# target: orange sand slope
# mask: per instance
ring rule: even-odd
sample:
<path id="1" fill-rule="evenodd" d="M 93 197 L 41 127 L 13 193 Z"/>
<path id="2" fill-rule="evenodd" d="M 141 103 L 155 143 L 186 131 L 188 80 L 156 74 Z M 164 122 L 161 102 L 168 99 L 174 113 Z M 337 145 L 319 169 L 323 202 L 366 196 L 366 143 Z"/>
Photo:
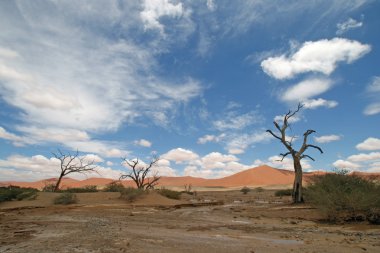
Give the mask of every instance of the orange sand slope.
<path id="1" fill-rule="evenodd" d="M 158 187 L 182 187 L 190 184 L 194 187 L 211 187 L 234 188 L 246 186 L 254 187 L 261 186 L 265 187 L 276 186 L 287 186 L 292 185 L 294 178 L 294 173 L 290 171 L 273 168 L 269 166 L 265 165 L 249 169 L 235 174 L 233 175 L 218 179 L 206 179 L 187 176 L 183 177 L 163 177 L 160 179 Z M 107 178 L 89 178 L 81 181 L 69 178 L 64 178 L 61 184 L 61 188 L 65 188 L 82 187 L 91 185 L 95 185 L 101 188 L 115 180 Z M 33 182 L 18 182 L 16 181 L 0 182 L 0 186 L 14 185 L 24 187 L 31 187 L 41 189 L 48 184 L 54 183 L 56 179 L 50 179 Z M 375 177 L 380 179 L 380 173 L 369 173 L 355 172 L 356 175 L 367 177 Z M 313 172 L 311 173 L 303 173 L 306 180 L 306 182 L 308 177 L 318 174 L 322 174 L 326 172 Z M 135 184 L 130 180 L 123 180 L 123 184 L 126 186 L 132 186 Z"/>

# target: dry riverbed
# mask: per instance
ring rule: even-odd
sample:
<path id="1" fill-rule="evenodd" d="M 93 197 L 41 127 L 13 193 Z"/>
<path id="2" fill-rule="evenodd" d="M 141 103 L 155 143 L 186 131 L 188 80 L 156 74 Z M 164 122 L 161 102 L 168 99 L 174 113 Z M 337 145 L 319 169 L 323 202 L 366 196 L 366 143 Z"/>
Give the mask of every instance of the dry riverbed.
<path id="1" fill-rule="evenodd" d="M 42 194 L 34 201 L 9 202 L 0 204 L 0 252 L 147 252 L 200 252 L 245 252 L 249 253 L 272 252 L 380 252 L 380 226 L 369 225 L 364 223 L 339 225 L 324 223 L 316 210 L 304 205 L 289 205 L 289 198 L 276 198 L 271 191 L 259 192 L 251 192 L 245 195 L 237 191 L 225 191 L 223 192 L 199 192 L 197 196 L 183 195 L 181 201 L 168 200 L 152 195 L 133 204 L 128 204 L 118 198 L 118 193 L 102 193 L 78 194 L 79 203 L 71 206 L 54 206 L 50 204 L 54 195 Z M 189 207 L 189 202 L 195 204 Z"/>

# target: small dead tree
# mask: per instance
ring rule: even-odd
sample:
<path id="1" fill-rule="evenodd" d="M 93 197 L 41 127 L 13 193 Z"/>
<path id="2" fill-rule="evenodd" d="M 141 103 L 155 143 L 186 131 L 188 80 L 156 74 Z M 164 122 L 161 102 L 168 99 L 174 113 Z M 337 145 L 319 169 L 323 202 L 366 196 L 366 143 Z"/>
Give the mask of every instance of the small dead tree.
<path id="1" fill-rule="evenodd" d="M 291 155 L 292 157 L 294 166 L 295 176 L 292 195 L 293 203 L 299 203 L 303 202 L 302 183 L 302 170 L 301 159 L 308 158 L 314 161 L 314 159 L 310 156 L 303 153 L 309 148 L 313 148 L 323 153 L 322 149 L 315 145 L 308 144 L 307 140 L 310 134 L 315 133 L 315 131 L 310 129 L 306 131 L 303 135 L 303 141 L 302 145 L 298 151 L 294 149 L 292 144 L 294 137 L 287 141 L 286 132 L 289 126 L 289 119 L 299 112 L 303 105 L 299 103 L 297 109 L 294 111 L 289 110 L 289 111 L 284 117 L 282 127 L 275 121 L 273 122 L 276 128 L 279 132 L 279 135 L 274 133 L 270 130 L 267 130 L 267 132 L 280 141 L 286 148 L 288 152 L 279 154 L 282 156 L 281 162 L 286 156 Z"/>
<path id="2" fill-rule="evenodd" d="M 150 162 L 150 163 L 146 165 L 141 163 L 139 159 L 129 160 L 125 158 L 123 158 L 123 162 L 131 169 L 131 172 L 120 176 L 120 180 L 128 178 L 132 179 L 135 183 L 137 188 L 140 189 L 146 190 L 147 189 L 154 189 L 161 177 L 159 175 L 158 177 L 158 172 L 155 172 L 152 176 L 150 173 L 152 168 L 158 163 L 159 159 L 158 157 L 154 157 Z"/>
<path id="3" fill-rule="evenodd" d="M 79 154 L 78 149 L 75 154 L 71 154 L 69 151 L 67 154 L 64 153 L 60 150 L 59 149 L 57 153 L 52 153 L 56 159 L 60 160 L 60 166 L 61 172 L 57 182 L 56 183 L 53 191 L 55 192 L 59 190 L 59 188 L 62 178 L 67 175 L 73 173 L 81 173 L 96 172 L 97 165 L 94 165 L 95 161 L 89 161 L 91 162 L 86 161 L 86 157 L 80 157 Z"/>

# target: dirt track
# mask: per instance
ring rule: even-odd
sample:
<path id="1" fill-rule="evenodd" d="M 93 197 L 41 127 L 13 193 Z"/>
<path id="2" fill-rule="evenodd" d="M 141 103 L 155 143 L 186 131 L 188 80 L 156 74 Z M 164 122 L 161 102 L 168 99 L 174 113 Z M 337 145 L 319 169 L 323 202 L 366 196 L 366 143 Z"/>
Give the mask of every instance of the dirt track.
<path id="1" fill-rule="evenodd" d="M 319 222 L 320 216 L 316 211 L 305 206 L 293 206 L 282 202 L 287 200 L 275 198 L 269 193 L 250 193 L 245 196 L 238 192 L 208 192 L 198 194 L 197 198 L 205 203 L 215 200 L 223 200 L 225 205 L 175 208 L 173 205 L 181 202 L 168 202 L 161 205 L 154 203 L 154 198 L 143 200 L 137 205 L 125 204 L 110 194 L 107 204 L 100 204 L 99 196 L 104 199 L 105 195 L 91 195 L 93 200 L 87 196 L 87 203 L 83 200 L 77 205 L 67 207 L 51 205 L 39 208 L 25 209 L 10 209 L 2 204 L 0 214 L 0 252 L 199 252 L 329 252 L 380 252 L 380 227 L 363 224 L 347 225 L 333 225 Z M 192 197 L 187 196 L 181 203 L 190 201 Z"/>

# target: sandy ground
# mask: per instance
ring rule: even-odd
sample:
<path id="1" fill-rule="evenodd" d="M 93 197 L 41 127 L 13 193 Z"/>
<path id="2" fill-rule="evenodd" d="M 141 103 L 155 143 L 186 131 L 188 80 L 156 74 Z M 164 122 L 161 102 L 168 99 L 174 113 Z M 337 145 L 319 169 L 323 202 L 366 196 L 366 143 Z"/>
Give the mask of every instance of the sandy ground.
<path id="1" fill-rule="evenodd" d="M 181 201 L 169 200 L 154 194 L 132 204 L 128 204 L 118 198 L 118 193 L 92 193 L 78 194 L 79 204 L 67 206 L 52 206 L 51 201 L 57 195 L 50 193 L 41 194 L 35 201 L 16 201 L 0 204 L 0 252 L 174 252 L 246 252 L 250 253 L 273 252 L 380 252 L 380 226 L 373 226 L 366 224 L 357 224 L 335 225 L 322 222 L 321 217 L 315 210 L 304 205 L 289 205 L 289 198 L 276 198 L 271 191 L 259 192 L 251 192 L 245 195 L 237 191 L 229 192 L 199 192 L 197 196 L 183 195 Z M 189 206 L 189 203 L 201 203 L 201 206 Z M 219 205 L 212 205 L 218 201 Z"/>

